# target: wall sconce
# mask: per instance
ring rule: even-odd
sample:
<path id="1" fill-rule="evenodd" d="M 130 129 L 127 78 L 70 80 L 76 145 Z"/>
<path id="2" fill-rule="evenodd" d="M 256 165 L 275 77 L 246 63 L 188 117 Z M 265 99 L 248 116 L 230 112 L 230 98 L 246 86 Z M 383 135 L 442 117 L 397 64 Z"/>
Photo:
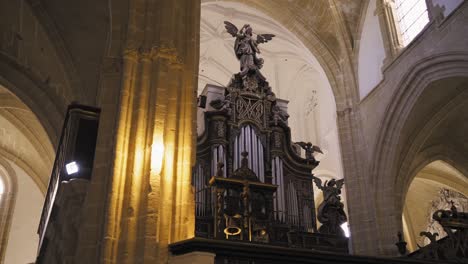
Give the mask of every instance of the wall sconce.
<path id="1" fill-rule="evenodd" d="M 162 138 L 154 141 L 152 146 L 151 155 L 151 168 L 156 174 L 160 174 L 162 169 L 163 164 L 164 152 L 164 144 Z"/>

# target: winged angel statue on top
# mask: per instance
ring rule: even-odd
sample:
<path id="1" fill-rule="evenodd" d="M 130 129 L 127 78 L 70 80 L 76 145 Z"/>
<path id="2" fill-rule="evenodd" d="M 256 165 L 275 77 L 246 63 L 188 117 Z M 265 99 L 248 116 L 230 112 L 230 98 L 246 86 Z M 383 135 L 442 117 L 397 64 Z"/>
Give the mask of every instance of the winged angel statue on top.
<path id="1" fill-rule="evenodd" d="M 249 24 L 245 24 L 240 30 L 233 24 L 227 21 L 224 21 L 225 27 L 228 33 L 229 33 L 236 38 L 234 46 L 234 51 L 236 56 L 240 62 L 240 75 L 242 78 L 246 77 L 248 73 L 256 73 L 265 79 L 258 70 L 262 68 L 264 62 L 262 58 L 257 58 L 257 53 L 261 53 L 258 47 L 258 44 L 265 43 L 272 39 L 276 35 L 272 34 L 258 34 L 256 39 L 253 38 L 253 32 L 252 28 Z"/>

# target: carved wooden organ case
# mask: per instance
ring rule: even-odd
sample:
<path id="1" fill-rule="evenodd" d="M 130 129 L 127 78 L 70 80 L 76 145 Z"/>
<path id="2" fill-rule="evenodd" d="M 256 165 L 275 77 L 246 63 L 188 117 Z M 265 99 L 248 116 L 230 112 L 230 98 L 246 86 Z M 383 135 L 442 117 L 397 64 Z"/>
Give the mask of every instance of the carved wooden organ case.
<path id="1" fill-rule="evenodd" d="M 302 158 L 291 141 L 291 131 L 287 124 L 287 101 L 276 99 L 266 81 L 260 79 L 246 80 L 235 74 L 227 88 L 211 85 L 207 85 L 199 98 L 198 119 L 198 134 L 196 160 L 192 181 L 195 190 L 196 210 L 196 236 L 200 237 L 258 242 L 285 246 L 304 247 L 307 239 L 313 237 L 317 231 L 312 178 L 312 171 L 319 163 L 314 159 Z"/>

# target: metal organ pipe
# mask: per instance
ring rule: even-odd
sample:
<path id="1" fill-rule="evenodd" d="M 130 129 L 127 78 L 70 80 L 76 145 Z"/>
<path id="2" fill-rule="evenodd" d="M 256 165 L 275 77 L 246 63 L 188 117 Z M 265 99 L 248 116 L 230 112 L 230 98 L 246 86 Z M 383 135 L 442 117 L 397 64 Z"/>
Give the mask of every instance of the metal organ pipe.
<path id="1" fill-rule="evenodd" d="M 248 165 L 251 170 L 255 172 L 261 182 L 265 182 L 264 173 L 264 159 L 263 161 L 264 153 L 264 148 L 259 137 L 257 135 L 254 129 L 249 125 L 248 125 L 241 128 L 239 136 L 235 138 L 234 147 L 234 170 L 238 169 L 241 165 L 242 153 L 244 151 L 248 152 Z"/>
<path id="2" fill-rule="evenodd" d="M 251 157 L 254 172 L 258 177 L 260 180 L 259 167 L 258 156 L 258 152 L 257 139 L 254 131 L 252 129 L 251 133 L 252 155 L 252 159 Z"/>
<path id="3" fill-rule="evenodd" d="M 257 138 L 257 145 L 259 148 L 259 158 L 257 159 L 260 161 L 258 162 L 263 164 L 264 160 L 263 151 L 263 146 L 259 138 Z M 265 182 L 264 171 L 264 165 L 260 165 L 259 168 L 260 174 L 259 172 L 260 180 L 261 182 Z"/>
<path id="4" fill-rule="evenodd" d="M 281 193 L 281 203 L 280 201 L 281 207 L 281 215 L 284 222 L 284 220 L 286 211 L 285 206 L 285 197 L 284 193 L 285 189 L 284 181 L 283 168 L 283 162 L 279 157 L 278 159 L 278 164 L 280 175 L 280 183 L 281 189 L 280 187 Z"/>
<path id="5" fill-rule="evenodd" d="M 303 210 L 303 215 L 305 231 L 309 231 L 312 232 L 312 213 L 310 208 L 308 205 L 304 205 Z"/>
<path id="6" fill-rule="evenodd" d="M 222 162 L 225 166 L 226 164 L 226 158 L 224 148 L 224 146 L 220 145 L 216 145 L 212 150 L 212 155 L 211 172 L 212 176 L 216 175 L 217 171 L 218 162 Z M 223 173 L 223 177 L 226 177 L 226 168 L 224 168 Z"/>
<path id="7" fill-rule="evenodd" d="M 297 193 L 294 185 L 291 181 L 288 185 L 288 214 L 291 220 L 290 220 L 292 223 L 297 225 L 298 223 L 299 212 L 298 208 Z"/>
<path id="8" fill-rule="evenodd" d="M 217 162 L 218 162 L 217 157 L 217 150 L 215 146 L 212 150 L 212 157 L 211 170 L 211 174 L 214 175 L 216 174 Z"/>
<path id="9" fill-rule="evenodd" d="M 239 154 L 239 144 L 238 137 L 235 138 L 234 147 L 233 146 L 234 150 L 234 168 L 238 168 L 239 167 L 238 162 L 239 164 L 238 160 Z"/>
<path id="10" fill-rule="evenodd" d="M 285 218 L 286 209 L 285 204 L 285 188 L 284 184 L 283 165 L 283 161 L 278 157 L 274 157 L 272 163 L 272 177 L 273 175 L 272 183 L 278 185 L 278 187 L 274 200 L 275 212 L 276 220 L 284 223 L 286 219 Z M 289 198 L 288 196 L 288 200 L 290 200 Z"/>
<path id="11" fill-rule="evenodd" d="M 205 204 L 206 199 L 208 194 L 206 193 L 210 190 L 207 190 L 206 185 L 207 180 L 203 168 L 199 163 L 195 172 L 194 179 L 194 185 L 196 193 L 195 197 L 196 203 L 196 212 L 197 216 L 202 216 L 206 215 L 209 204 Z"/>

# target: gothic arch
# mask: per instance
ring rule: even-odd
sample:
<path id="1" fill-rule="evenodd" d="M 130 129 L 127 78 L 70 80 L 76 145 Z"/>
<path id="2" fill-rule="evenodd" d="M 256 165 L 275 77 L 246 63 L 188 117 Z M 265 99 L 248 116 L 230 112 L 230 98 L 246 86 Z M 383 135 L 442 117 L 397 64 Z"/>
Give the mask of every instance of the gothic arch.
<path id="1" fill-rule="evenodd" d="M 468 196 L 468 178 L 464 173 L 456 168 L 446 161 L 453 161 L 444 153 L 444 146 L 435 146 L 430 148 L 425 158 L 429 158 L 420 163 L 407 187 L 405 198 L 403 199 L 401 211 L 402 218 L 403 232 L 410 252 L 418 249 L 417 245 L 425 245 L 424 238 L 419 236 L 419 232 L 424 231 L 437 232 L 442 235 L 439 231 L 440 226 L 431 219 L 432 213 L 436 210 L 442 209 L 446 210 L 451 207 L 450 201 L 455 201 L 455 206 L 462 211 L 466 210 L 468 203 L 467 194 Z M 440 154 L 432 153 L 435 151 L 441 151 Z"/>
<path id="2" fill-rule="evenodd" d="M 34 112 L 25 102 L 14 93 L 15 90 L 3 86 L 0 81 L 0 156 L 11 161 L 28 174 L 43 194 L 46 190 L 51 167 L 54 160 L 54 143 L 51 139 L 59 140 L 54 138 L 56 132 L 53 128 L 45 126 L 53 121 L 60 122 L 63 120 L 52 120 L 52 114 L 47 115 L 46 105 L 40 104 L 41 102 L 33 102 L 33 105 L 38 107 L 38 112 Z M 41 120 L 41 115 L 47 116 Z M 19 86 L 23 88 L 26 86 Z"/>
<path id="3" fill-rule="evenodd" d="M 419 134 L 409 133 L 404 130 L 408 123 L 409 118 L 420 98 L 429 86 L 439 81 L 449 80 L 455 78 L 468 78 L 468 54 L 460 52 L 452 52 L 432 56 L 420 61 L 413 66 L 411 71 L 406 74 L 398 85 L 399 89 L 393 94 L 391 102 L 386 110 L 387 114 L 381 127 L 374 153 L 375 159 L 371 168 L 372 181 L 375 186 L 375 196 L 377 212 L 377 224 L 384 227 L 381 232 L 382 247 L 389 247 L 392 238 L 401 227 L 401 219 L 399 219 L 405 187 L 414 175 L 408 174 L 409 167 L 415 154 L 419 152 L 420 148 L 434 128 L 447 115 L 462 103 L 466 101 L 466 94 L 459 97 L 453 96 L 445 101 L 439 111 L 427 123 L 415 128 Z M 455 90 L 454 94 L 462 95 L 461 91 Z"/>
<path id="4" fill-rule="evenodd" d="M 387 114 L 383 122 L 381 131 L 378 138 L 374 155 L 376 158 L 371 171 L 375 178 L 379 172 L 385 172 L 391 165 L 394 162 L 396 146 L 393 144 L 384 144 L 388 142 L 397 142 L 400 136 L 403 125 L 410 112 L 419 96 L 428 86 L 432 82 L 446 78 L 453 77 L 468 76 L 467 72 L 468 66 L 468 54 L 458 53 L 449 53 L 428 58 L 415 64 L 412 71 L 407 74 L 399 84 L 399 88 L 392 98 L 391 103 L 387 108 Z M 378 179 L 373 179 L 378 186 Z M 378 177 L 381 179 L 386 177 Z"/>
<path id="5" fill-rule="evenodd" d="M 64 117 L 63 114 L 66 104 L 64 101 L 59 105 L 57 105 L 57 101 L 50 98 L 50 97 L 43 87 L 43 83 L 31 72 L 26 71 L 22 66 L 0 53 L 0 68 L 1 72 L 0 77 L 0 85 L 4 86 L 26 104 L 38 118 L 41 124 L 47 132 L 49 139 L 55 147 L 57 146 L 61 129 L 62 123 Z"/>
<path id="6" fill-rule="evenodd" d="M 442 161 L 446 163 L 460 172 L 464 175 L 468 175 L 468 167 L 463 165 L 466 163 L 466 159 L 463 154 L 444 144 L 440 144 L 438 145 L 434 145 L 424 149 L 418 153 L 418 156 L 414 160 L 409 170 L 408 176 L 408 180 L 405 182 L 409 182 L 416 176 L 417 172 L 421 170 L 429 164 L 433 162 L 438 160 Z"/>

